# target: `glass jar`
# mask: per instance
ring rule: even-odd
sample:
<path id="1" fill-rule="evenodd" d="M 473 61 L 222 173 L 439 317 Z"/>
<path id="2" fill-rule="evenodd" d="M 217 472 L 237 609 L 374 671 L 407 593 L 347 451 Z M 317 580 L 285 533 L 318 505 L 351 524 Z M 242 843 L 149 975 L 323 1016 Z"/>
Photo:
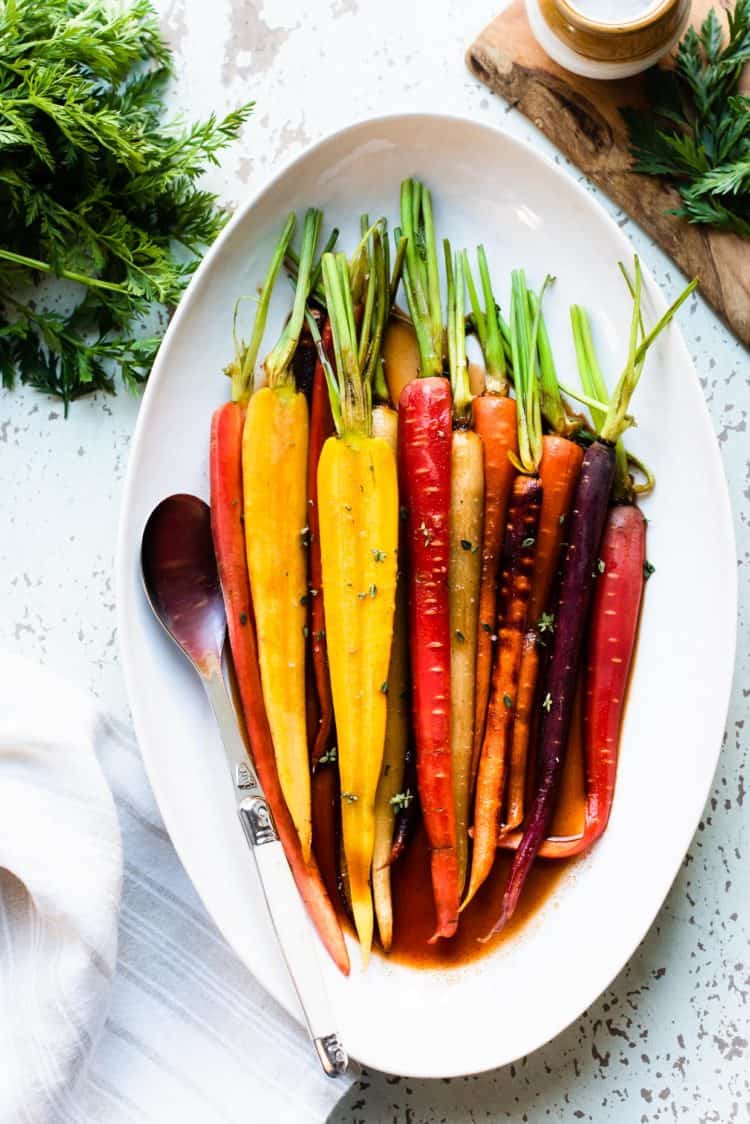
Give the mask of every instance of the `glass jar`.
<path id="1" fill-rule="evenodd" d="M 603 79 L 625 78 L 640 72 L 653 65 L 673 48 L 685 30 L 690 14 L 690 0 L 526 0 L 527 13 L 532 31 L 540 45 L 551 58 L 565 69 L 582 76 Z"/>

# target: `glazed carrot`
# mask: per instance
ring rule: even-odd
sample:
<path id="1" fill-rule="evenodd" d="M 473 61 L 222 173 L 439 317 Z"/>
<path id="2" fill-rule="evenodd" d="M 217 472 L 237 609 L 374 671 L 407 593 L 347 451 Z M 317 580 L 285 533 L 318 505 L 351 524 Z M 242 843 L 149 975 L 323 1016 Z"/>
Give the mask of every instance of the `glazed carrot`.
<path id="1" fill-rule="evenodd" d="M 583 723 L 587 794 L 585 833 L 588 845 L 601 835 L 607 826 L 612 805 L 616 775 L 619 739 L 644 587 L 646 521 L 636 506 L 616 505 L 609 513 L 600 551 L 603 570 L 597 586 L 589 635 Z"/>
<path id="2" fill-rule="evenodd" d="M 342 972 L 349 973 L 349 958 L 337 916 L 315 863 L 305 861 L 299 839 L 285 802 L 279 779 L 270 731 L 263 703 L 253 610 L 246 564 L 243 524 L 241 453 L 245 408 L 240 402 L 230 402 L 216 410 L 212 418 L 210 464 L 212 534 L 227 617 L 230 646 L 252 757 L 298 888 L 311 918 L 329 954 Z"/>
<path id="3" fill-rule="evenodd" d="M 470 782 L 473 789 L 483 740 L 489 695 L 496 620 L 498 571 L 504 536 L 508 501 L 516 469 L 508 453 L 518 454 L 518 424 L 516 402 L 508 396 L 509 385 L 506 375 L 506 364 L 495 301 L 484 249 L 480 246 L 477 250 L 485 307 L 481 309 L 467 258 L 464 253 L 464 268 L 475 323 L 485 362 L 485 392 L 473 401 L 473 427 L 482 440 L 484 463 L 485 501 L 481 554 L 479 617 L 475 682 L 475 720 Z"/>
<path id="4" fill-rule="evenodd" d="M 323 601 L 318 508 L 317 501 L 317 472 L 320 455 L 325 442 L 335 431 L 329 402 L 326 378 L 322 363 L 318 357 L 315 367 L 312 385 L 307 471 L 307 480 L 309 543 L 309 618 L 310 646 L 319 710 L 319 722 L 312 750 L 313 771 L 330 746 L 333 726 L 333 710 L 325 635 L 325 618 Z M 327 321 L 323 329 L 321 345 L 330 362 L 332 358 L 332 338 L 330 325 Z"/>
<path id="5" fill-rule="evenodd" d="M 485 487 L 485 505 L 481 560 L 479 619 L 476 677 L 475 733 L 471 776 L 475 777 L 484 733 L 494 646 L 492 637 L 495 633 L 498 572 L 504 534 L 508 500 L 516 470 L 508 455 L 509 451 L 518 452 L 516 403 L 512 398 L 488 394 L 475 399 L 473 406 L 474 427 L 483 442 Z"/>
<path id="6" fill-rule="evenodd" d="M 338 436 L 329 438 L 322 451 L 318 471 L 318 493 L 324 605 L 331 680 L 338 741 L 338 761 L 341 784 L 343 841 L 354 919 L 365 965 L 369 957 L 373 934 L 373 909 L 370 882 L 375 833 L 375 798 L 382 765 L 386 730 L 388 681 L 397 571 L 398 533 L 398 489 L 395 457 L 385 440 L 371 435 L 370 389 L 360 359 L 362 337 L 357 336 L 347 260 L 343 255 L 323 256 L 323 277 L 334 345 L 336 385 L 329 383 L 332 409 Z M 388 300 L 388 275 L 383 269 L 381 224 L 375 230 L 375 255 L 371 268 L 379 271 L 379 300 Z"/>
<path id="7" fill-rule="evenodd" d="M 537 540 L 536 558 L 529 610 L 529 622 L 536 635 L 536 646 L 543 646 L 554 625 L 554 616 L 547 611 L 560 560 L 570 504 L 583 459 L 583 449 L 567 436 L 578 427 L 578 420 L 569 418 L 559 387 L 550 342 L 538 297 L 529 293 L 529 314 L 538 317 L 537 347 L 540 373 L 540 408 L 553 432 L 543 437 L 539 472 L 543 493 Z M 520 824 L 524 816 L 527 764 L 532 723 L 520 720 L 514 729 L 509 779 L 509 803 L 505 818 L 505 830 L 511 830 Z M 524 645 L 520 675 L 530 707 L 534 704 L 540 663 L 539 654 L 530 642 Z"/>
<path id="8" fill-rule="evenodd" d="M 406 754 L 409 735 L 410 698 L 408 656 L 408 605 L 405 575 L 398 571 L 391 652 L 387 688 L 387 716 L 384 752 L 375 805 L 375 835 L 372 878 L 374 904 L 380 938 L 384 950 L 389 951 L 392 942 L 393 920 L 390 865 L 396 815 L 398 810 L 414 798 L 403 789 Z M 398 415 L 393 409 L 380 405 L 373 410 L 373 435 L 388 443 L 395 458 L 397 454 Z"/>
<path id="9" fill-rule="evenodd" d="M 475 711 L 475 690 L 480 576 L 484 497 L 484 473 L 482 439 L 469 427 L 472 401 L 466 356 L 464 306 L 464 258 L 460 255 L 452 263 L 450 247 L 446 241 L 446 268 L 448 291 L 448 321 L 447 332 L 451 381 L 453 392 L 453 437 L 451 455 L 449 590 L 451 677 L 450 745 L 456 819 L 459 896 L 463 891 L 468 863 L 468 838 Z"/>
<path id="10" fill-rule="evenodd" d="M 538 632 L 532 628 L 527 631 L 523 638 L 512 740 L 508 779 L 507 810 L 505 821 L 505 831 L 521 823 L 524 813 L 528 746 L 531 739 L 531 727 L 539 664 Z"/>
<path id="11" fill-rule="evenodd" d="M 438 924 L 431 940 L 454 935 L 458 921 L 458 871 L 456 847 L 456 820 L 450 747 L 451 673 L 448 581 L 452 408 L 450 384 L 442 376 L 442 312 L 438 281 L 436 248 L 429 191 L 409 179 L 402 184 L 401 201 L 402 225 L 409 240 L 404 268 L 404 285 L 420 351 L 420 378 L 404 386 L 399 403 L 399 474 L 407 537 L 409 588 L 410 645 L 413 691 L 413 717 L 419 794 L 430 853 L 432 885 Z M 424 257 L 418 251 L 418 244 L 424 247 Z"/>
<path id="12" fill-rule="evenodd" d="M 508 508 L 507 527 L 499 604 L 497 655 L 493 674 L 485 733 L 476 784 L 474 820 L 474 842 L 470 883 L 464 904 L 468 903 L 488 876 L 494 861 L 498 816 L 501 805 L 512 740 L 519 686 L 522 649 L 534 561 L 534 545 L 542 495 L 539 477 L 518 475 L 514 483 Z"/>
<path id="13" fill-rule="evenodd" d="M 264 363 L 268 385 L 257 391 L 249 401 L 243 436 L 244 507 L 248 569 L 256 616 L 263 694 L 274 745 L 280 781 L 306 860 L 311 855 L 311 805 L 305 706 L 305 644 L 307 585 L 307 533 L 308 519 L 306 485 L 308 434 L 308 411 L 305 396 L 296 389 L 290 369 L 303 322 L 311 268 L 321 220 L 320 212 L 311 209 L 306 213 L 299 275 L 293 311 L 280 339 Z"/>
<path id="14" fill-rule="evenodd" d="M 539 473 L 544 493 L 539 525 L 535 568 L 529 610 L 530 620 L 536 624 L 549 606 L 550 596 L 560 560 L 560 549 L 565 536 L 568 513 L 583 459 L 583 450 L 581 446 L 565 437 L 553 434 L 543 436 Z"/>
<path id="15" fill-rule="evenodd" d="M 502 809 L 504 789 L 512 745 L 513 729 L 520 675 L 523 638 L 526 630 L 542 494 L 538 471 L 542 446 L 536 365 L 536 344 L 539 316 L 530 325 L 528 296 L 523 271 L 515 270 L 512 277 L 511 332 L 514 372 L 518 397 L 519 451 L 517 466 L 520 471 L 513 483 L 508 508 L 498 612 L 497 654 L 492 676 L 489 705 L 476 782 L 474 818 L 474 839 L 470 883 L 462 908 L 468 904 L 489 874 L 494 862 L 498 819 Z"/>
<path id="16" fill-rule="evenodd" d="M 403 501 L 407 516 L 409 588 L 410 644 L 413 691 L 413 717 L 416 746 L 418 786 L 430 851 L 437 924 L 435 936 L 452 936 L 457 924 L 458 894 L 458 871 L 456 851 L 456 824 L 450 752 L 450 630 L 448 584 L 451 438 L 452 417 L 450 387 L 446 380 L 432 377 L 408 384 L 403 390 L 399 406 L 399 470 Z"/>
<path id="17" fill-rule="evenodd" d="M 646 350 L 696 285 L 691 283 L 641 343 L 637 344 L 642 280 L 639 261 L 635 258 L 636 276 L 628 358 L 609 405 L 598 438 L 586 451 L 572 507 L 566 555 L 563 562 L 550 658 L 545 677 L 538 755 L 539 769 L 537 788 L 522 839 L 513 860 L 499 918 L 492 932 L 499 932 L 513 914 L 532 864 L 548 831 L 555 808 L 570 724 L 583 640 L 596 576 L 600 570 L 597 562 L 615 471 L 615 445 L 632 421 L 628 413 L 630 399 L 640 377 Z"/>

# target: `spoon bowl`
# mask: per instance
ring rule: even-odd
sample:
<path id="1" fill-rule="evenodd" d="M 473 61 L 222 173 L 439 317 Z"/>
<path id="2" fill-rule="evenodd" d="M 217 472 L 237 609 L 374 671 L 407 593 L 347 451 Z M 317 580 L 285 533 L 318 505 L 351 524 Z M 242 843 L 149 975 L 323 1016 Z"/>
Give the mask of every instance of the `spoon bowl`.
<path id="1" fill-rule="evenodd" d="M 161 501 L 152 512 L 144 528 L 141 547 L 141 569 L 144 588 L 155 615 L 167 632 L 188 658 L 202 677 L 207 677 L 219 666 L 226 635 L 226 617 L 211 534 L 210 508 L 204 501 L 193 495 L 175 494 Z"/>

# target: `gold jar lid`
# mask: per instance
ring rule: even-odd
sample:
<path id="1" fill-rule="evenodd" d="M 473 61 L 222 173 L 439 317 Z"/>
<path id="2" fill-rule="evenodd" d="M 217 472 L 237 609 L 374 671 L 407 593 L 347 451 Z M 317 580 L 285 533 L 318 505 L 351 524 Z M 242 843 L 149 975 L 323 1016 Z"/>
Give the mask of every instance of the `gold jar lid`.
<path id="1" fill-rule="evenodd" d="M 609 8 L 617 13 L 613 18 L 598 18 L 590 13 L 598 9 L 602 11 L 609 5 L 597 0 L 539 0 L 539 8 L 546 23 L 562 42 L 578 54 L 597 61 L 608 62 L 634 61 L 652 54 L 662 49 L 666 52 L 680 32 L 689 14 L 690 0 L 644 0 L 641 4 L 616 3 L 610 0 Z"/>

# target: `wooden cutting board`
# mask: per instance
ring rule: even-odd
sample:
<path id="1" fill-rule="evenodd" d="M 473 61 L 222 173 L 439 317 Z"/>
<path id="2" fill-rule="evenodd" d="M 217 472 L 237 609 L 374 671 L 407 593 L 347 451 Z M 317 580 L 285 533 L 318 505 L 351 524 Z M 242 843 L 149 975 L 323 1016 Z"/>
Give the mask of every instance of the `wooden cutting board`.
<path id="1" fill-rule="evenodd" d="M 699 276 L 702 293 L 745 345 L 750 347 L 750 243 L 734 235 L 710 231 L 704 226 L 693 226 L 665 212 L 679 204 L 677 193 L 657 179 L 631 173 L 625 126 L 619 113 L 619 106 L 646 104 L 641 77 L 605 83 L 572 75 L 553 62 L 538 45 L 527 22 L 523 0 L 515 0 L 479 36 L 467 52 L 467 63 L 474 74 L 523 112 L 570 159 L 644 229 L 669 254 L 688 277 Z M 700 23 L 712 5 L 711 0 L 693 0 L 693 21 Z"/>

